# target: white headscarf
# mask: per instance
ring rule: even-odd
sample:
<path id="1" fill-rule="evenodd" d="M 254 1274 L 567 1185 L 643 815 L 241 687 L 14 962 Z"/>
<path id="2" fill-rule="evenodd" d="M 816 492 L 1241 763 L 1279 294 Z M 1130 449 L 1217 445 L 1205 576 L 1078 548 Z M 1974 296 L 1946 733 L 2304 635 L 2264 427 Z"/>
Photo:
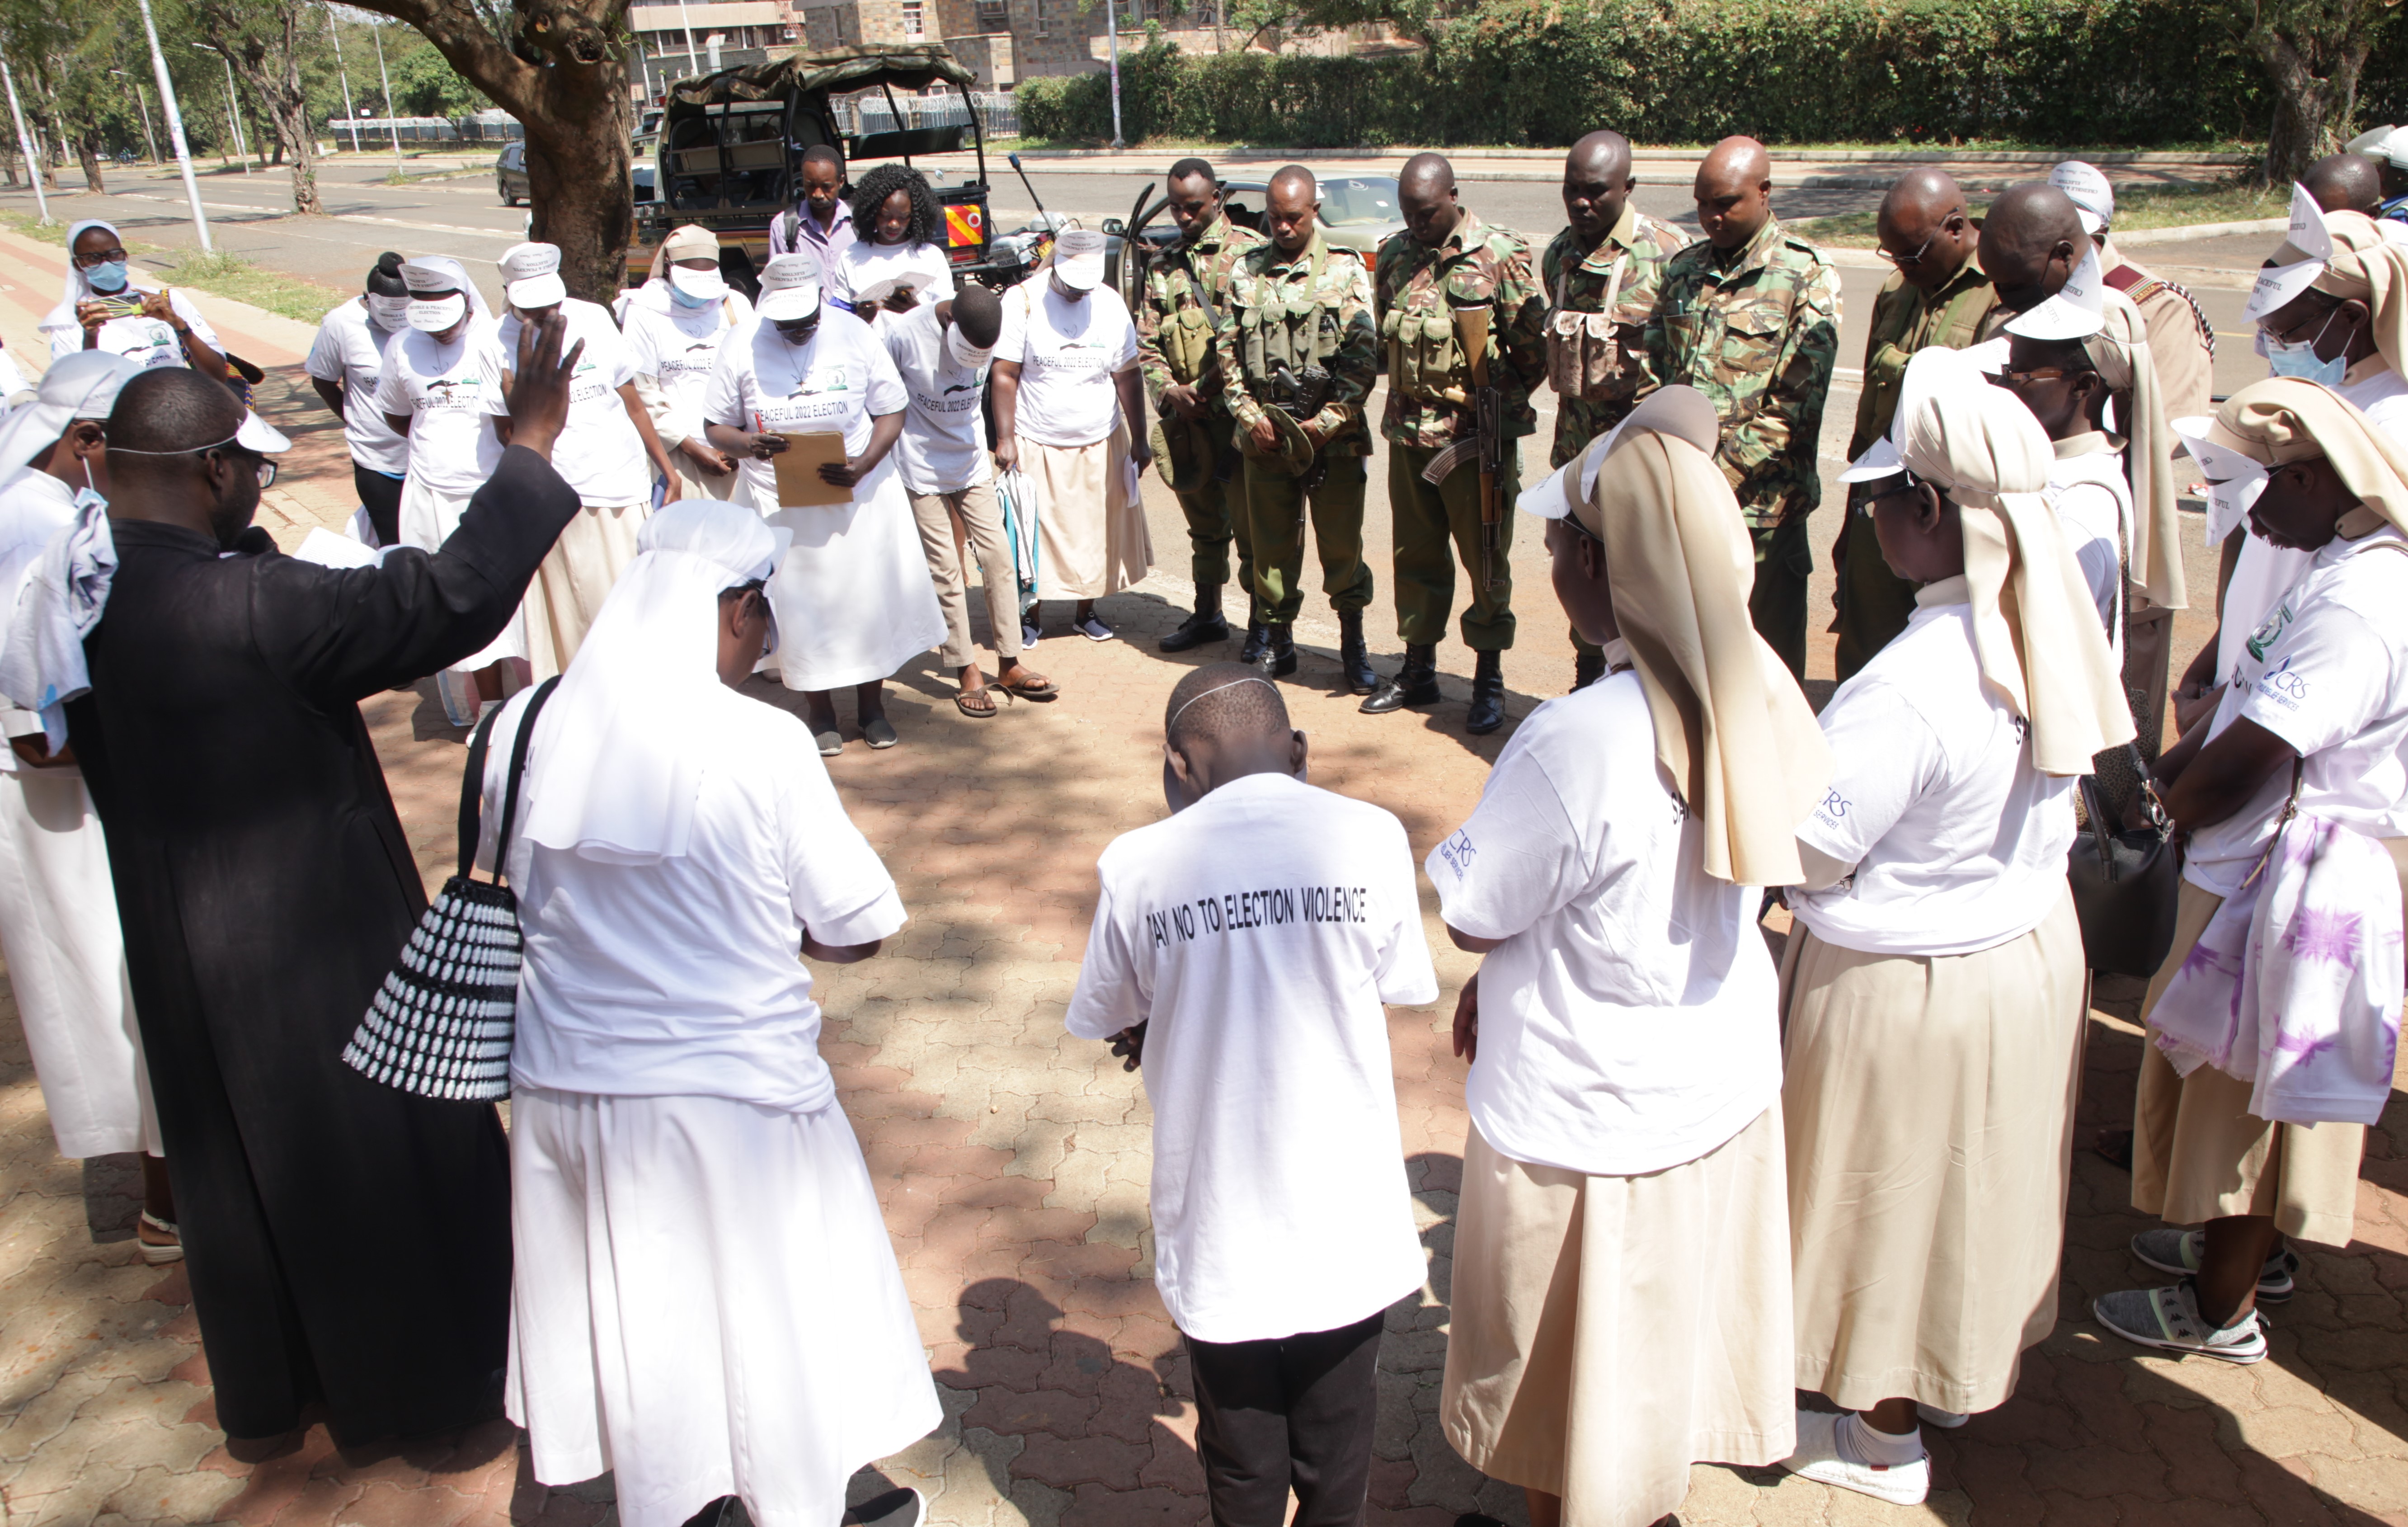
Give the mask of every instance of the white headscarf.
<path id="1" fill-rule="evenodd" d="M 84 232 L 96 228 L 105 230 L 122 243 L 122 237 L 115 225 L 104 220 L 87 219 L 71 223 L 66 234 L 67 263 L 61 302 L 42 319 L 37 328 L 43 331 L 79 326 L 74 311 L 79 302 L 129 297 L 140 290 L 129 276 L 128 285 L 119 292 L 105 294 L 95 291 L 90 284 L 85 271 L 77 266 L 74 257 L 74 245 Z"/>
<path id="2" fill-rule="evenodd" d="M 638 531 L 639 555 L 614 586 L 542 715 L 528 756 L 526 838 L 544 846 L 604 863 L 644 864 L 685 855 L 701 778 L 724 753 L 713 738 L 712 709 L 729 699 L 717 673 L 718 596 L 725 589 L 769 577 L 791 538 L 742 505 L 707 498 L 688 498 L 656 511 Z"/>

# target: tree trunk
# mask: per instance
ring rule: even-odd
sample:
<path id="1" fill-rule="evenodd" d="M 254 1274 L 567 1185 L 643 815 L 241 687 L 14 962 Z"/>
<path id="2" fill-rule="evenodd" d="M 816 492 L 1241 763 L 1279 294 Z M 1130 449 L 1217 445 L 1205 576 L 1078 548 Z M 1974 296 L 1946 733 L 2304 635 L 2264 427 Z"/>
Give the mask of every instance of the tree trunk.
<path id="1" fill-rule="evenodd" d="M 573 295 L 607 305 L 623 285 L 625 252 L 633 235 L 629 125 L 623 110 L 602 109 L 583 118 L 573 115 L 526 122 L 533 238 L 559 246 L 563 254 L 563 279 Z"/>
<path id="2" fill-rule="evenodd" d="M 2315 7 L 2295 16 L 2260 14 L 2246 36 L 2274 88 L 2274 113 L 2270 124 L 2264 171 L 2268 184 L 2278 187 L 2298 180 L 2313 161 L 2337 151 L 2353 115 L 2360 74 L 2372 45 L 2375 7 L 2344 0 L 2329 15 Z"/>
<path id="3" fill-rule="evenodd" d="M 289 104 L 281 98 L 271 101 L 282 140 L 294 149 L 290 159 L 294 211 L 317 216 L 324 211 L 318 189 L 314 162 L 315 142 L 308 137 L 309 128 L 306 100 L 296 91 Z"/>
<path id="4" fill-rule="evenodd" d="M 87 133 L 77 139 L 78 157 L 87 183 L 88 193 L 94 194 L 107 194 L 98 135 Z"/>
<path id="5" fill-rule="evenodd" d="M 294 213 L 320 216 L 324 210 L 318 189 L 315 169 L 315 139 L 311 137 L 307 97 L 299 73 L 300 28 L 307 13 L 294 6 L 264 30 L 238 29 L 238 18 L 225 7 L 204 4 L 194 7 L 213 44 L 222 51 L 269 118 L 269 135 L 275 141 L 275 163 L 290 163 Z M 258 134 L 258 112 L 253 112 L 254 135 Z"/>

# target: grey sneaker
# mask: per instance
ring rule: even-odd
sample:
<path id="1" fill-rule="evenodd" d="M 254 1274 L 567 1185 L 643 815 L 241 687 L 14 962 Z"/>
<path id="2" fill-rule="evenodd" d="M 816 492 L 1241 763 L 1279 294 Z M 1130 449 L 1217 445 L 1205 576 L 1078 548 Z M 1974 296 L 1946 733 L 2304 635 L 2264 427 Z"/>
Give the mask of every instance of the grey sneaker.
<path id="1" fill-rule="evenodd" d="M 2133 1237 L 2129 1246 L 2135 1258 L 2150 1267 L 2180 1277 L 2198 1273 L 2203 1252 L 2203 1232 L 2159 1228 L 2140 1232 Z M 2297 1289 L 2293 1275 L 2300 1263 L 2297 1255 L 2285 1246 L 2279 1246 L 2263 1266 L 2257 1285 L 2256 1301 L 2262 1304 L 2279 1304 L 2291 1300 Z"/>
<path id="2" fill-rule="evenodd" d="M 2183 1354 L 2196 1354 L 2241 1364 L 2256 1363 L 2267 1356 L 2268 1345 L 2262 1322 L 2254 1309 L 2222 1329 L 2211 1326 L 2199 1312 L 2194 1281 L 2187 1277 L 2173 1287 L 2112 1292 L 2094 1301 L 2094 1316 L 2104 1328 L 2140 1346 Z"/>

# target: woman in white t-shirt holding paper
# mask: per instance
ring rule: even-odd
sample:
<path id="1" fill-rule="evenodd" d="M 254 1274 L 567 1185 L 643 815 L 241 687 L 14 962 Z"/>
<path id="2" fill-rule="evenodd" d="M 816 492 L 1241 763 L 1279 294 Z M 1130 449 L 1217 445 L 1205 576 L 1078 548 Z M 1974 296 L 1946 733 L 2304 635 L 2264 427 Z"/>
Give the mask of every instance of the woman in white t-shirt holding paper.
<path id="1" fill-rule="evenodd" d="M 903 165 L 882 164 L 866 172 L 850 197 L 857 238 L 843 252 L 830 275 L 828 296 L 876 328 L 882 326 L 883 315 L 905 313 L 953 295 L 957 285 L 948 252 L 944 211 L 924 174 Z"/>
<path id="2" fill-rule="evenodd" d="M 50 340 L 52 358 L 94 348 L 125 356 L 144 367 L 187 366 L 217 381 L 226 381 L 230 367 L 222 344 L 197 308 L 183 292 L 172 289 L 150 291 L 132 283 L 128 257 L 117 227 L 102 220 L 85 220 L 71 224 L 66 232 L 70 259 L 61 301 L 37 325 Z"/>
<path id="3" fill-rule="evenodd" d="M 1469 1058 L 1468 1135 L 1454 1246 L 1453 1323 L 1439 1413 L 1450 1444 L 1478 1469 L 1526 1491 L 1533 1527 L 1648 1527 L 1682 1505 L 1695 1461 L 1765 1466 L 1791 1451 L 1794 1399 L 1776 971 L 1754 922 L 1762 886 L 1799 877 L 1794 830 L 1821 792 L 1828 757 L 1804 697 L 1747 615 L 1753 557 L 1734 497 L 1713 459 L 1718 431 L 1713 404 L 1691 387 L 1670 387 L 1520 501 L 1545 523 L 1556 592 L 1577 631 L 1603 647 L 1609 672 L 1595 684 L 1536 708 L 1499 756 L 1474 814 L 1425 861 L 1452 939 L 1484 960 L 1456 1005 L 1455 1051 Z"/>
<path id="4" fill-rule="evenodd" d="M 1835 693 L 1819 718 L 1834 759 L 1830 789 L 1798 834 L 1806 881 L 1787 896 L 1796 922 L 1782 969 L 1798 1384 L 1847 1408 L 1843 1415 L 1800 1409 L 1791 1472 L 1904 1505 L 1922 1502 L 1930 1485 L 1919 1419 L 1949 1428 L 2009 1397 L 2023 1352 L 2054 1330 L 2088 977 L 2066 872 L 2075 782 L 2100 751 L 2135 735 L 2090 590 L 2043 496 L 2055 453 L 2036 419 L 1961 352 L 1932 348 L 1910 361 L 1893 429 L 1855 465 L 1885 562 L 1919 588 L 1908 627 Z"/>
<path id="5" fill-rule="evenodd" d="M 687 494 L 730 498 L 738 484 L 735 461 L 706 439 L 700 408 L 721 346 L 752 317 L 752 305 L 742 294 L 728 287 L 720 271 L 718 239 L 709 229 L 691 224 L 673 230 L 658 252 L 660 274 L 623 298 L 622 326 L 636 368 L 635 385 Z"/>
<path id="6" fill-rule="evenodd" d="M 852 688 L 863 739 L 874 749 L 893 747 L 900 738 L 883 710 L 883 682 L 907 662 L 942 643 L 946 633 L 906 490 L 891 454 L 903 429 L 908 396 L 894 363 L 865 323 L 823 302 L 818 257 L 800 252 L 774 257 L 764 270 L 755 318 L 724 344 L 701 405 L 710 443 L 738 460 L 744 498 L 795 540 L 767 593 L 781 633 L 774 661 L 784 686 L 804 693 L 810 729 L 823 756 L 842 751 L 834 692 Z M 821 466 L 822 481 L 850 497 L 833 503 L 781 505 L 774 458 L 787 448 L 786 435 L 841 435 L 844 461 Z"/>
<path id="7" fill-rule="evenodd" d="M 1106 245 L 1103 235 L 1073 228 L 1059 235 L 1050 267 L 1008 291 L 991 375 L 997 467 L 1024 472 L 1038 519 L 1038 598 L 1076 600 L 1073 628 L 1093 641 L 1112 641 L 1117 633 L 1094 614 L 1096 598 L 1140 583 L 1151 568 L 1151 542 L 1135 479 L 1150 458 L 1134 323 L 1121 296 L 1103 284 Z M 1024 626 L 1024 647 L 1039 641 L 1040 605 L 1031 605 Z"/>

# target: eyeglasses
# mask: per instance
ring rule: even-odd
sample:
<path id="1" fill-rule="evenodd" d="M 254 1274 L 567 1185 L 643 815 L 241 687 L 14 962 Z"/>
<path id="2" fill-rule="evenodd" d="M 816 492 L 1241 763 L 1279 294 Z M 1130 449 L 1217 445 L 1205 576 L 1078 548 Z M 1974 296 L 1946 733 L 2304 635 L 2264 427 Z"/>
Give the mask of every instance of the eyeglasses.
<path id="1" fill-rule="evenodd" d="M 1945 231 L 1950 221 L 1965 216 L 1965 209 L 1960 207 L 1942 216 L 1940 228 L 1911 254 L 1901 254 L 1877 244 L 1875 252 L 1880 257 L 1901 268 L 1919 265 L 1936 239 L 1940 231 Z"/>
<path id="2" fill-rule="evenodd" d="M 121 447 L 110 447 L 112 454 L 122 455 L 168 457 L 179 455 L 205 455 L 212 454 L 225 454 L 231 440 L 185 451 L 165 452 L 148 451 Z M 259 485 L 263 490 L 272 485 L 278 478 L 279 465 L 273 458 L 262 454 L 256 456 L 255 470 Z M 243 455 L 254 454 L 239 447 L 236 447 Z"/>
<path id="3" fill-rule="evenodd" d="M 2050 367 L 2020 371 L 2003 369 L 1994 374 L 1997 380 L 2011 387 L 2020 386 L 2033 382 L 2063 380 L 2088 373 L 2064 367 Z"/>
<path id="4" fill-rule="evenodd" d="M 1883 488 L 1879 491 L 1867 494 L 1855 504 L 1856 511 L 1870 519 L 1873 515 L 1872 506 L 1881 500 L 1921 490 L 1926 484 L 1910 471 L 1901 470 L 1897 474 L 1895 485 Z M 1883 479 L 1875 481 L 1888 482 L 1893 480 Z"/>
<path id="5" fill-rule="evenodd" d="M 2333 316 L 2341 310 L 2343 302 L 2336 300 L 2322 308 L 2310 310 L 2289 326 L 2277 330 L 2260 324 L 2270 340 L 2285 343 L 2297 343 L 2312 324 L 2317 325 L 2315 335 L 2307 337 L 2307 342 L 2313 344 L 2320 341 Z"/>
<path id="6" fill-rule="evenodd" d="M 73 262 L 78 268 L 89 269 L 109 263 L 122 263 L 128 259 L 127 252 L 122 247 L 94 252 L 78 252 L 73 255 Z"/>

